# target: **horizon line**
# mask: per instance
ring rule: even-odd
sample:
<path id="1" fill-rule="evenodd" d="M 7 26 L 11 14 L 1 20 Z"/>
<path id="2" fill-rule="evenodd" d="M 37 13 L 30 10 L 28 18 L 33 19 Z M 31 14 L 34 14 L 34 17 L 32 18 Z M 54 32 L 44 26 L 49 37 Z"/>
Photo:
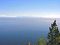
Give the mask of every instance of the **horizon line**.
<path id="1" fill-rule="evenodd" d="M 26 17 L 27 18 L 31 17 L 35 18 L 33 17 L 38 18 L 60 18 L 60 16 L 58 15 L 46 15 L 42 16 L 36 15 L 24 15 L 16 16 L 8 15 L 10 16 L 4 15 L 0 15 L 0 17 L 22 17 L 20 18 Z"/>

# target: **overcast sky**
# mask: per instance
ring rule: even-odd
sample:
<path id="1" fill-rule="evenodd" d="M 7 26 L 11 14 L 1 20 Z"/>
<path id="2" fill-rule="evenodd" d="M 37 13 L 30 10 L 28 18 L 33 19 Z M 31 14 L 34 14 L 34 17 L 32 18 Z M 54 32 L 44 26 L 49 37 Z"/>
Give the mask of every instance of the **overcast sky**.
<path id="1" fill-rule="evenodd" d="M 60 16 L 60 0 L 0 0 L 0 16 L 12 16 L 10 17 L 19 16 L 27 16 L 40 17 L 38 16 L 43 17 L 41 16 L 45 17 L 43 16 L 48 17 L 55 17 L 53 16 L 58 17 Z"/>

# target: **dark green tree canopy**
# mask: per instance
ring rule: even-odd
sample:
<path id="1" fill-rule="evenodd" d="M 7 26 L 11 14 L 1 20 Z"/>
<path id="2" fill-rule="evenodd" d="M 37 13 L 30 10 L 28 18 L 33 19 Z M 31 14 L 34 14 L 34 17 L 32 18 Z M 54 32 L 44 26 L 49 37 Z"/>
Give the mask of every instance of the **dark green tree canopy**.
<path id="1" fill-rule="evenodd" d="M 52 25 L 52 27 L 55 26 L 57 26 L 56 21 L 55 19 Z"/>
<path id="2" fill-rule="evenodd" d="M 56 38 L 60 36 L 60 35 L 56 22 L 56 21 L 55 19 L 52 25 L 51 23 L 51 27 L 49 27 L 50 32 L 48 34 L 48 45 L 58 45 L 57 39 Z"/>

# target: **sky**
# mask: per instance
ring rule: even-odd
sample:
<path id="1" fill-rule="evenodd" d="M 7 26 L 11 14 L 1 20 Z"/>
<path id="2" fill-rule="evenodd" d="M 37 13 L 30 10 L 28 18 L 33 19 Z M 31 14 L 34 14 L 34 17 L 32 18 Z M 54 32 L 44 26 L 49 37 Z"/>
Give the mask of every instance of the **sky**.
<path id="1" fill-rule="evenodd" d="M 0 17 L 23 17 L 21 16 L 25 17 L 23 16 L 30 17 L 53 17 L 51 18 L 56 17 L 60 17 L 60 0 L 0 0 Z"/>

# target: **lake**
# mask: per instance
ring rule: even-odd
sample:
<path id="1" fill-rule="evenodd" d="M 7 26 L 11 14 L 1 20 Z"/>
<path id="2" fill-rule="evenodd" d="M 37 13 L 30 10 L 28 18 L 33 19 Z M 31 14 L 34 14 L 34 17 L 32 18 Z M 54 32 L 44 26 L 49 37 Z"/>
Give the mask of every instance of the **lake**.
<path id="1" fill-rule="evenodd" d="M 0 17 L 0 45 L 25 45 L 29 42 L 31 42 L 31 44 L 35 43 L 42 35 L 46 38 L 47 38 L 47 35 L 49 31 L 49 28 L 51 24 L 54 20 L 54 19 L 46 18 L 24 18 L 26 17 L 20 18 L 15 18 L 11 17 L 13 18 L 9 17 L 11 18 L 5 17 Z M 58 27 L 60 27 L 60 26 L 59 23 L 60 25 L 60 21 L 58 18 L 57 20 L 56 18 Z M 60 29 L 60 28 L 59 28 L 59 29 Z"/>

